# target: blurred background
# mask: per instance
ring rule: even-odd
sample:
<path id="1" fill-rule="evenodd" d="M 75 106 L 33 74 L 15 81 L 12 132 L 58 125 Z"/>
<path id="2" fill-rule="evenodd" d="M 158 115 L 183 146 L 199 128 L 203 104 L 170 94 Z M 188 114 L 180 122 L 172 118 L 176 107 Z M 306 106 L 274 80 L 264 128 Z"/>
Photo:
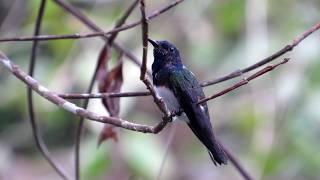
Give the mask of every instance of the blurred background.
<path id="1" fill-rule="evenodd" d="M 278 60 L 289 57 L 292 61 L 253 81 L 248 85 L 221 97 L 208 102 L 210 112 L 216 135 L 231 152 L 237 157 L 244 167 L 257 180 L 280 179 L 304 179 L 313 180 L 320 178 L 320 145 L 319 141 L 320 135 L 320 54 L 319 31 L 308 38 L 292 51 Z M 320 1 L 314 0 L 213 0 L 209 1 L 186 1 L 150 22 L 149 31 L 150 37 L 156 40 L 168 40 L 179 48 L 186 66 L 193 71 L 201 82 L 219 77 L 240 68 L 250 65 L 280 49 L 320 20 Z M 232 165 L 217 167 L 213 165 L 205 149 L 184 123 L 177 121 L 169 125 L 159 135 L 145 134 L 119 129 L 119 142 L 108 140 L 97 149 L 97 138 L 102 128 L 102 124 L 86 121 L 84 135 L 81 146 L 81 171 L 82 179 L 171 179 L 243 179 Z M 0 66 L 0 179 L 21 180 L 60 179 L 36 148 L 27 114 L 25 85 L 15 78 Z M 103 41 L 99 37 L 90 39 L 49 41 L 40 43 L 35 74 L 36 79 L 53 91 L 60 92 L 85 92 L 91 78 L 99 52 L 103 46 Z M 43 137 L 53 156 L 70 175 L 73 175 L 74 163 L 74 142 L 76 126 L 78 118 L 35 95 L 36 113 Z M 40 1 L 36 0 L 0 0 L 0 38 L 32 35 Z M 110 30 L 131 2 L 123 0 L 68 0 L 72 4 L 80 9 L 105 30 Z M 42 27 L 42 34 L 70 34 L 90 31 L 76 19 L 67 14 L 52 2 L 48 1 Z M 161 114 L 150 97 L 121 98 L 121 117 L 134 122 L 153 125 L 161 120 Z M 27 70 L 32 42 L 8 42 L 0 44 L 0 50 L 25 70 Z M 141 38 L 141 27 L 121 32 L 116 40 L 140 58 L 142 53 Z M 124 83 L 122 91 L 146 90 L 139 80 L 139 69 L 131 61 L 124 59 Z M 216 85 L 204 88 L 206 95 L 212 95 L 249 75 L 245 74 L 240 78 Z M 147 1 L 147 15 L 168 4 L 171 0 Z M 107 114 L 100 100 L 91 100 L 88 109 L 101 114 Z M 127 22 L 133 22 L 140 19 L 139 7 L 134 12 Z M 153 62 L 152 49 L 150 45 L 148 67 Z M 161 165 L 165 159 L 163 169 L 160 174 Z M 113 52 L 114 57 L 119 53 Z M 115 60 L 110 63 L 115 64 Z"/>

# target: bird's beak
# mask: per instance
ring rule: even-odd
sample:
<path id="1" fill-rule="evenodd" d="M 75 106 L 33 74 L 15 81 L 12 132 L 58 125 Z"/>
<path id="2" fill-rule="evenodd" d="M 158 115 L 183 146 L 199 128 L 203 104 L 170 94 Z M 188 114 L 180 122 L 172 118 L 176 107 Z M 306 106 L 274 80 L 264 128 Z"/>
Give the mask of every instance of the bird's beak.
<path id="1" fill-rule="evenodd" d="M 158 48 L 159 46 L 156 41 L 154 41 L 148 38 L 148 41 L 152 44 L 154 48 Z"/>

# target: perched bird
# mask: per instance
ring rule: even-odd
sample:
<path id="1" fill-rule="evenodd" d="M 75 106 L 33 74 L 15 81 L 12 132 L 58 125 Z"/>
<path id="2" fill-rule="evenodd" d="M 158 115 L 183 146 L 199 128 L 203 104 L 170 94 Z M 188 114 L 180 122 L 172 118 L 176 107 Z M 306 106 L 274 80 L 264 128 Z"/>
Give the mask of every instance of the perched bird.
<path id="1" fill-rule="evenodd" d="M 154 41 L 148 38 L 148 40 L 154 47 L 153 53 L 154 57 L 154 61 L 152 65 L 152 70 L 153 82 L 156 88 L 157 92 L 163 99 L 171 113 L 177 113 L 182 111 L 186 114 L 187 118 L 186 122 L 192 131 L 205 146 L 208 150 L 211 158 L 214 164 L 227 164 L 227 156 L 220 144 L 216 141 L 210 119 L 207 104 L 203 103 L 198 105 L 197 102 L 205 96 L 201 87 L 193 73 L 184 66 L 178 49 L 170 43 L 166 41 Z"/>

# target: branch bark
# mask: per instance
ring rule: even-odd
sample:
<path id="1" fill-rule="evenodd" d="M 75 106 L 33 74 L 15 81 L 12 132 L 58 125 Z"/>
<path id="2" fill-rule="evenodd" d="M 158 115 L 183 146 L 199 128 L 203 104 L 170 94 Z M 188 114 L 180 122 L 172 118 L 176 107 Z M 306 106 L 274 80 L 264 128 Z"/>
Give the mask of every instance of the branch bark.
<path id="1" fill-rule="evenodd" d="M 82 99 L 99 98 L 113 98 L 130 97 L 136 97 L 145 96 L 149 96 L 151 95 L 150 92 L 123 92 L 119 93 L 97 93 L 93 94 L 87 93 L 72 93 L 68 94 L 62 93 L 63 94 L 58 94 L 59 97 L 66 99 Z"/>
<path id="2" fill-rule="evenodd" d="M 61 98 L 55 93 L 51 91 L 42 85 L 36 80 L 23 71 L 22 69 L 15 64 L 0 51 L 0 63 L 15 76 L 23 82 L 34 91 L 41 96 L 51 102 L 62 108 L 67 111 L 72 113 L 75 115 L 94 121 L 98 122 L 111 124 L 122 128 L 134 131 L 146 133 L 153 133 L 155 134 L 161 131 L 165 125 L 163 121 L 154 126 L 143 125 L 129 122 L 129 121 L 120 118 L 116 118 L 107 116 L 103 116 L 93 112 L 80 107 L 72 103 Z"/>

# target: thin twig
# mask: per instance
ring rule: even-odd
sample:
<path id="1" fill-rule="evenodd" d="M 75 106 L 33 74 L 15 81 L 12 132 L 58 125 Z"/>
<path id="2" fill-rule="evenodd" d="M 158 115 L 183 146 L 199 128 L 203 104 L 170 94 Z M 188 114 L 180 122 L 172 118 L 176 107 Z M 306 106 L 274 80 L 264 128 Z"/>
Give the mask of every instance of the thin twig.
<path id="1" fill-rule="evenodd" d="M 255 64 L 243 69 L 239 70 L 237 70 L 222 77 L 209 81 L 208 81 L 201 83 L 201 86 L 204 87 L 208 86 L 229 80 L 240 76 L 265 64 L 274 60 L 284 54 L 290 51 L 302 41 L 320 28 L 320 23 L 318 23 L 298 37 L 292 42 L 292 44 L 286 46 L 277 52 L 270 56 L 262 60 Z M 52 40 L 56 39 L 57 40 L 70 38 L 73 39 L 89 37 L 91 37 L 95 36 L 94 33 L 90 33 L 92 34 L 84 34 L 62 35 L 43 35 L 27 37 L 20 37 L 8 38 L 0 39 L 0 43 L 2 41 L 22 41 L 43 40 Z M 97 36 L 106 35 L 114 33 L 116 29 L 106 32 L 100 32 L 96 33 Z M 134 57 L 130 55 L 131 58 L 135 58 Z M 150 21 L 150 17 L 149 15 L 149 19 Z"/>
<path id="2" fill-rule="evenodd" d="M 71 14 L 78 19 L 84 24 L 92 30 L 98 32 L 103 32 L 103 30 L 94 23 L 83 14 L 76 8 L 66 2 L 62 0 L 52 0 L 66 11 Z M 140 67 L 141 67 L 141 64 L 138 58 L 134 56 L 131 52 L 127 50 L 123 47 L 118 44 L 119 43 L 114 42 L 112 46 L 116 49 L 122 52 L 126 56 L 134 63 Z M 155 13 L 151 15 L 150 19 L 151 19 L 159 15 L 172 7 L 173 7 L 183 1 L 184 0 L 180 0 L 163 9 L 162 11 L 155 12 Z M 129 28 L 135 27 L 135 26 L 140 24 L 140 21 L 131 24 L 131 26 L 127 26 L 127 30 Z M 107 35 L 103 35 L 104 40 L 108 41 L 108 37 Z M 148 70 L 148 74 L 150 75 L 151 74 Z"/>
<path id="3" fill-rule="evenodd" d="M 92 94 L 88 93 L 78 93 L 62 94 L 58 94 L 59 97 L 66 99 L 83 99 L 100 98 L 113 98 L 130 97 L 135 97 L 146 96 L 150 96 L 150 92 L 122 92 L 120 93 L 96 93 Z"/>
<path id="4" fill-rule="evenodd" d="M 80 146 L 82 130 L 83 130 L 84 118 L 81 117 L 78 125 L 76 133 L 75 150 L 75 172 L 76 180 L 80 180 Z M 81 20 L 86 24 L 93 29 L 97 31 L 102 31 L 101 29 L 92 22 L 85 16 L 79 11 L 71 6 L 72 5 L 65 5 L 65 8 L 71 12 Z M 123 24 L 124 24 L 126 20 L 132 12 L 136 6 L 138 2 L 139 1 L 134 1 L 125 12 L 123 16 L 119 19 L 115 26 L 115 28 L 119 27 Z M 93 89 L 94 83 L 97 77 L 98 71 L 100 67 L 100 65 L 105 65 L 100 62 L 97 62 L 95 70 L 90 82 L 90 84 L 87 90 L 87 93 L 91 93 Z M 105 44 L 102 51 L 103 51 L 109 48 L 113 43 L 118 33 L 117 32 L 113 34 L 112 34 Z M 87 108 L 89 101 L 89 99 L 85 99 L 85 100 L 82 107 L 85 109 Z M 99 58 L 99 60 L 103 60 L 101 59 Z"/>
<path id="5" fill-rule="evenodd" d="M 233 154 L 219 141 L 219 143 L 223 148 L 224 151 L 227 155 L 230 161 L 242 176 L 245 180 L 253 180 L 253 179 L 250 175 L 244 168 Z"/>
<path id="6" fill-rule="evenodd" d="M 72 113 L 75 115 L 94 121 L 102 123 L 109 124 L 120 127 L 126 129 L 139 132 L 148 133 L 153 133 L 155 134 L 160 132 L 164 127 L 167 124 L 163 121 L 154 126 L 143 125 L 130 122 L 120 118 L 105 116 L 100 115 L 91 111 L 89 111 L 61 98 L 55 93 L 51 91 L 42 85 L 36 80 L 27 74 L 19 67 L 10 60 L 0 51 L 0 63 L 2 63 L 7 70 L 8 70 L 15 76 L 23 82 L 34 91 L 41 96 L 51 102 L 62 108 L 67 111 Z M 168 117 L 171 118 L 173 117 Z"/>
<path id="7" fill-rule="evenodd" d="M 142 63 L 140 71 L 140 80 L 144 80 L 146 76 L 147 66 L 147 61 L 148 43 L 148 25 L 146 17 L 145 8 L 145 2 L 144 0 L 140 0 L 140 9 L 141 13 L 142 31 L 142 44 L 143 48 Z"/>
<path id="8" fill-rule="evenodd" d="M 45 143 L 44 143 L 39 131 L 39 128 L 36 119 L 34 108 L 33 97 L 32 89 L 29 87 L 27 87 L 27 99 L 28 107 L 27 105 L 29 116 L 30 122 L 32 129 L 32 130 L 36 145 L 39 150 L 44 157 L 57 173 L 64 179 L 69 179 L 66 174 L 60 166 L 55 161 L 51 156 Z M 40 34 L 40 32 L 43 16 L 45 11 L 46 1 L 47 0 L 42 0 L 40 4 L 36 21 L 34 35 L 36 36 Z M 38 41 L 34 39 L 32 46 L 29 68 L 28 74 L 32 77 L 34 75 L 34 71 L 36 62 L 37 51 L 38 45 Z"/>
<path id="9" fill-rule="evenodd" d="M 168 137 L 166 141 L 165 152 L 162 159 L 162 163 L 161 161 L 159 172 L 158 172 L 156 180 L 160 180 L 161 176 L 165 166 L 166 161 L 170 151 L 170 146 L 171 148 L 172 143 L 176 130 L 176 125 L 174 122 L 170 130 Z"/>
<path id="10" fill-rule="evenodd" d="M 320 23 L 318 23 L 306 31 L 301 35 L 295 38 L 292 43 L 287 45 L 281 49 L 270 56 L 265 58 L 258 62 L 250 66 L 243 69 L 237 70 L 225 76 L 218 78 L 217 79 L 201 83 L 201 86 L 204 87 L 219 83 L 237 77 L 241 76 L 243 74 L 253 70 L 272 61 L 288 52 L 293 50 L 298 44 L 310 35 L 316 31 L 320 29 Z"/>
<path id="11" fill-rule="evenodd" d="M 209 97 L 201 99 L 198 103 L 199 104 L 203 103 L 221 96 L 240 87 L 249 83 L 249 81 L 250 81 L 260 76 L 261 76 L 266 73 L 271 71 L 279 66 L 288 62 L 289 60 L 289 58 L 285 58 L 284 60 L 279 63 L 275 64 L 276 65 L 271 65 L 267 66 L 261 70 L 255 73 L 247 78 L 246 78 L 230 87 L 223 90 Z"/>
<path id="12" fill-rule="evenodd" d="M 0 42 L 21 41 L 31 41 L 35 40 L 42 41 L 54 40 L 75 39 L 87 38 L 98 37 L 104 37 L 111 34 L 115 34 L 118 32 L 130 29 L 135 27 L 141 24 L 141 20 L 140 20 L 130 24 L 116 27 L 111 30 L 106 32 L 102 31 L 91 33 L 78 33 L 74 34 L 56 35 L 46 35 L 28 36 L 5 38 L 0 39 Z M 149 21 L 160 15 L 165 12 L 174 7 L 180 3 L 184 1 L 185 0 L 177 0 L 175 1 L 161 9 L 154 12 L 150 15 L 147 17 L 147 21 Z M 62 3 L 59 1 L 57 1 L 57 3 Z"/>
<path id="13" fill-rule="evenodd" d="M 53 1 L 67 12 L 74 16 L 76 18 L 80 21 L 90 29 L 97 32 L 102 32 L 104 31 L 80 11 L 76 8 L 74 7 L 70 4 L 65 1 L 61 0 L 53 0 Z M 134 56 L 131 52 L 127 50 L 123 47 L 118 44 L 119 43 L 114 42 L 112 46 L 116 49 L 124 53 L 124 55 L 128 57 L 133 62 L 139 66 L 141 65 L 138 58 Z M 107 42 L 108 42 L 108 36 L 104 34 L 102 38 Z"/>
<path id="14" fill-rule="evenodd" d="M 145 84 L 147 88 L 150 92 L 154 99 L 154 101 L 158 107 L 162 112 L 164 115 L 163 119 L 165 124 L 167 124 L 170 120 L 171 122 L 170 113 L 166 105 L 159 95 L 157 93 L 151 81 L 146 75 L 147 60 L 148 46 L 148 24 L 147 19 L 145 13 L 145 1 L 141 0 L 140 3 L 141 18 L 142 24 L 142 42 L 143 48 L 142 59 L 142 63 L 140 71 L 140 77 L 141 81 Z"/>
<path id="15" fill-rule="evenodd" d="M 122 26 L 130 15 L 137 5 L 138 5 L 139 1 L 140 0 L 135 0 L 124 13 L 121 18 L 117 21 L 114 28 L 113 29 L 113 30 Z M 110 36 L 108 41 L 109 45 L 112 45 L 113 42 L 117 36 L 119 32 L 120 31 L 115 31 L 117 32 L 112 33 L 111 36 Z"/>

